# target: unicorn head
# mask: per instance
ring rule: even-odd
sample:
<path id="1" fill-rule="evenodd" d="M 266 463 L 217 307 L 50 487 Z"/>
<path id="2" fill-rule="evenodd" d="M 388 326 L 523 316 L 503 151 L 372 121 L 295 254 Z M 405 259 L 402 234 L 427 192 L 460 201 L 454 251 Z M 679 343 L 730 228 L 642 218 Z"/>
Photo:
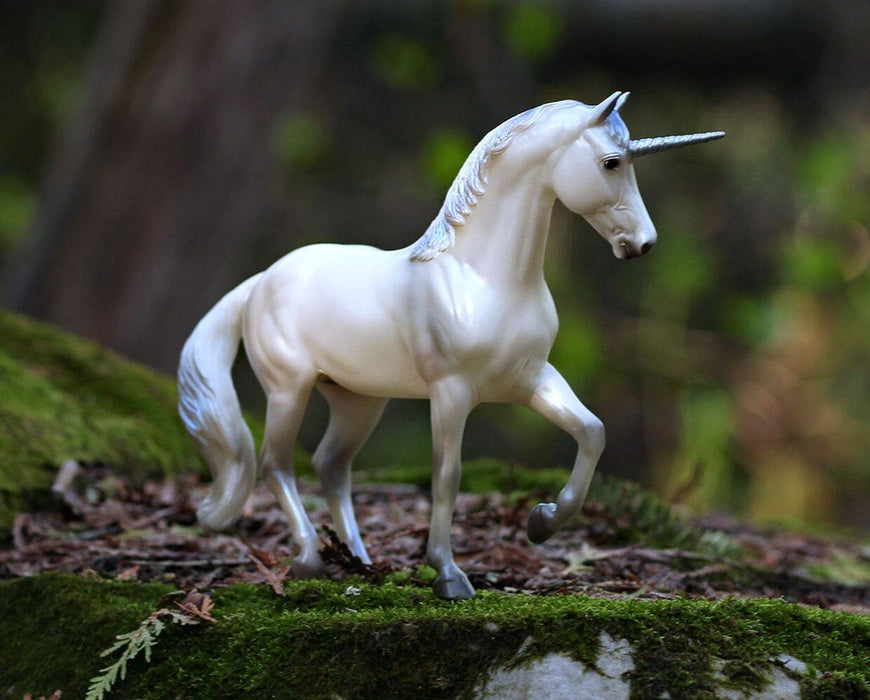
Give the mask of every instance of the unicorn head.
<path id="1" fill-rule="evenodd" d="M 558 199 L 573 212 L 584 217 L 611 245 L 615 256 L 623 260 L 645 255 L 656 242 L 657 234 L 639 192 L 633 168 L 633 159 L 647 154 L 724 137 L 724 131 L 636 140 L 630 140 L 628 130 L 618 112 L 629 97 L 629 93 L 616 92 L 596 106 L 578 104 L 570 118 L 562 118 L 569 135 L 564 146 L 551 153 L 551 185 Z"/>

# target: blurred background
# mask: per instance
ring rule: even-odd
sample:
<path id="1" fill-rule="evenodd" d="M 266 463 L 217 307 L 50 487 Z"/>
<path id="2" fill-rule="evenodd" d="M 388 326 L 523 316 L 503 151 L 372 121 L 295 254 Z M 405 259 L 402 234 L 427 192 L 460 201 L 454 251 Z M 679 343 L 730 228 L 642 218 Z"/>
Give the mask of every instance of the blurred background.
<path id="1" fill-rule="evenodd" d="M 679 0 L 548 2 L 477 0 L 246 0 L 240 3 L 199 0 L 3 0 L 0 7 L 0 261 L 3 305 L 78 332 L 166 372 L 173 372 L 181 346 L 198 319 L 227 290 L 299 245 L 328 240 L 399 248 L 414 241 L 431 221 L 466 154 L 488 130 L 514 114 L 543 102 L 571 98 L 595 104 L 615 90 L 633 91 L 623 116 L 634 137 L 724 129 L 726 140 L 643 159 L 636 168 L 640 189 L 660 236 L 650 257 L 621 263 L 587 223 L 556 205 L 546 271 L 560 313 L 561 329 L 551 359 L 607 428 L 609 442 L 599 470 L 640 481 L 671 501 L 768 520 L 865 529 L 870 523 L 870 406 L 868 402 L 870 214 L 870 5 L 862 0 Z M 466 430 L 465 456 L 496 456 L 533 467 L 570 466 L 576 449 L 569 438 L 530 412 L 509 406 L 481 406 Z M 395 402 L 358 461 L 361 465 L 429 461 L 428 409 L 424 402 Z M 302 440 L 312 450 L 325 422 L 323 406 L 314 402 Z M 247 369 L 237 367 L 243 402 L 256 411 L 263 403 Z"/>

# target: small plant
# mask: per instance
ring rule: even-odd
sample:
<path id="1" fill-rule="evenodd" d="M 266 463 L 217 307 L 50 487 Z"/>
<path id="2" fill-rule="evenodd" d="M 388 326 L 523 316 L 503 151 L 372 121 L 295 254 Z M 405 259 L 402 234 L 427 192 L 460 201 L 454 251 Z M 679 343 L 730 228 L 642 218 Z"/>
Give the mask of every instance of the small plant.
<path id="1" fill-rule="evenodd" d="M 593 534 L 599 541 L 611 544 L 627 544 L 642 542 L 651 547 L 681 549 L 722 557 L 740 558 L 740 548 L 726 533 L 715 531 L 703 532 L 668 505 L 659 501 L 657 497 L 634 483 L 615 479 L 601 478 L 596 480 L 592 494 L 584 506 L 582 513 L 593 521 Z"/>
<path id="2" fill-rule="evenodd" d="M 188 592 L 182 601 L 174 601 L 177 609 L 163 607 L 153 612 L 142 622 L 136 630 L 116 636 L 116 642 L 109 648 L 102 652 L 101 656 L 106 657 L 122 649 L 121 655 L 116 662 L 100 670 L 98 675 L 90 679 L 89 690 L 84 700 L 102 700 L 118 679 L 124 680 L 127 672 L 127 663 L 144 651 L 146 662 L 150 662 L 152 649 L 156 644 L 157 638 L 166 627 L 164 620 L 184 625 L 196 625 L 203 621 L 218 622 L 210 613 L 214 603 L 208 595 L 193 590 Z"/>

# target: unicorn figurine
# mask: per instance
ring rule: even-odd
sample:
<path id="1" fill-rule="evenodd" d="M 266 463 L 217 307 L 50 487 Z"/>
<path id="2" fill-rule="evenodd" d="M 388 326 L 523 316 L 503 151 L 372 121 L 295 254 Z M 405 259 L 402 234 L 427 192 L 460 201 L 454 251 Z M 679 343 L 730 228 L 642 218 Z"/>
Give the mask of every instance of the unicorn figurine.
<path id="1" fill-rule="evenodd" d="M 513 402 L 530 408 L 572 436 L 579 447 L 570 477 L 554 503 L 537 504 L 528 515 L 528 537 L 534 544 L 545 541 L 578 514 L 605 443 L 604 425 L 579 399 L 548 359 L 559 323 L 542 267 L 554 200 L 586 219 L 609 244 L 617 259 L 643 257 L 656 242 L 656 231 L 639 194 L 632 159 L 671 148 L 722 138 L 722 132 L 632 140 L 619 113 L 629 94 L 616 92 L 595 106 L 569 100 L 545 104 L 509 119 L 486 135 L 470 154 L 448 192 L 444 204 L 421 238 L 405 249 L 385 250 L 359 245 L 316 244 L 297 249 L 229 292 L 199 322 L 183 349 L 178 370 L 181 418 L 213 473 L 213 486 L 197 510 L 200 525 L 217 531 L 231 527 L 240 516 L 259 471 L 285 512 L 299 553 L 291 562 L 294 577 L 316 577 L 324 572 L 316 534 L 298 494 L 294 470 L 294 443 L 312 389 L 321 392 L 330 406 L 329 426 L 312 459 L 339 536 L 363 562 L 370 562 L 352 509 L 351 462 L 378 422 L 389 398 L 429 398 L 433 446 L 432 511 L 426 557 L 437 573 L 433 591 L 443 599 L 470 599 L 476 592 L 453 558 L 450 530 L 461 471 L 461 444 L 467 416 L 480 402 Z M 267 398 L 265 433 L 258 459 L 241 411 L 230 373 L 240 340 Z"/>

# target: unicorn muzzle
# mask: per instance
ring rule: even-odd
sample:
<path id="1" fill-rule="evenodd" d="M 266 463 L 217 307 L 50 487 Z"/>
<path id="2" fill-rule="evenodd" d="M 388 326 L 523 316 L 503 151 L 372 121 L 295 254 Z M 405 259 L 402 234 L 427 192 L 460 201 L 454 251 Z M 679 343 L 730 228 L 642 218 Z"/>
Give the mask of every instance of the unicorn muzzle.
<path id="1" fill-rule="evenodd" d="M 656 236 L 654 232 L 653 235 L 640 240 L 634 240 L 628 237 L 619 236 L 612 244 L 614 255 L 618 258 L 624 260 L 641 257 L 649 253 L 656 241 Z"/>

